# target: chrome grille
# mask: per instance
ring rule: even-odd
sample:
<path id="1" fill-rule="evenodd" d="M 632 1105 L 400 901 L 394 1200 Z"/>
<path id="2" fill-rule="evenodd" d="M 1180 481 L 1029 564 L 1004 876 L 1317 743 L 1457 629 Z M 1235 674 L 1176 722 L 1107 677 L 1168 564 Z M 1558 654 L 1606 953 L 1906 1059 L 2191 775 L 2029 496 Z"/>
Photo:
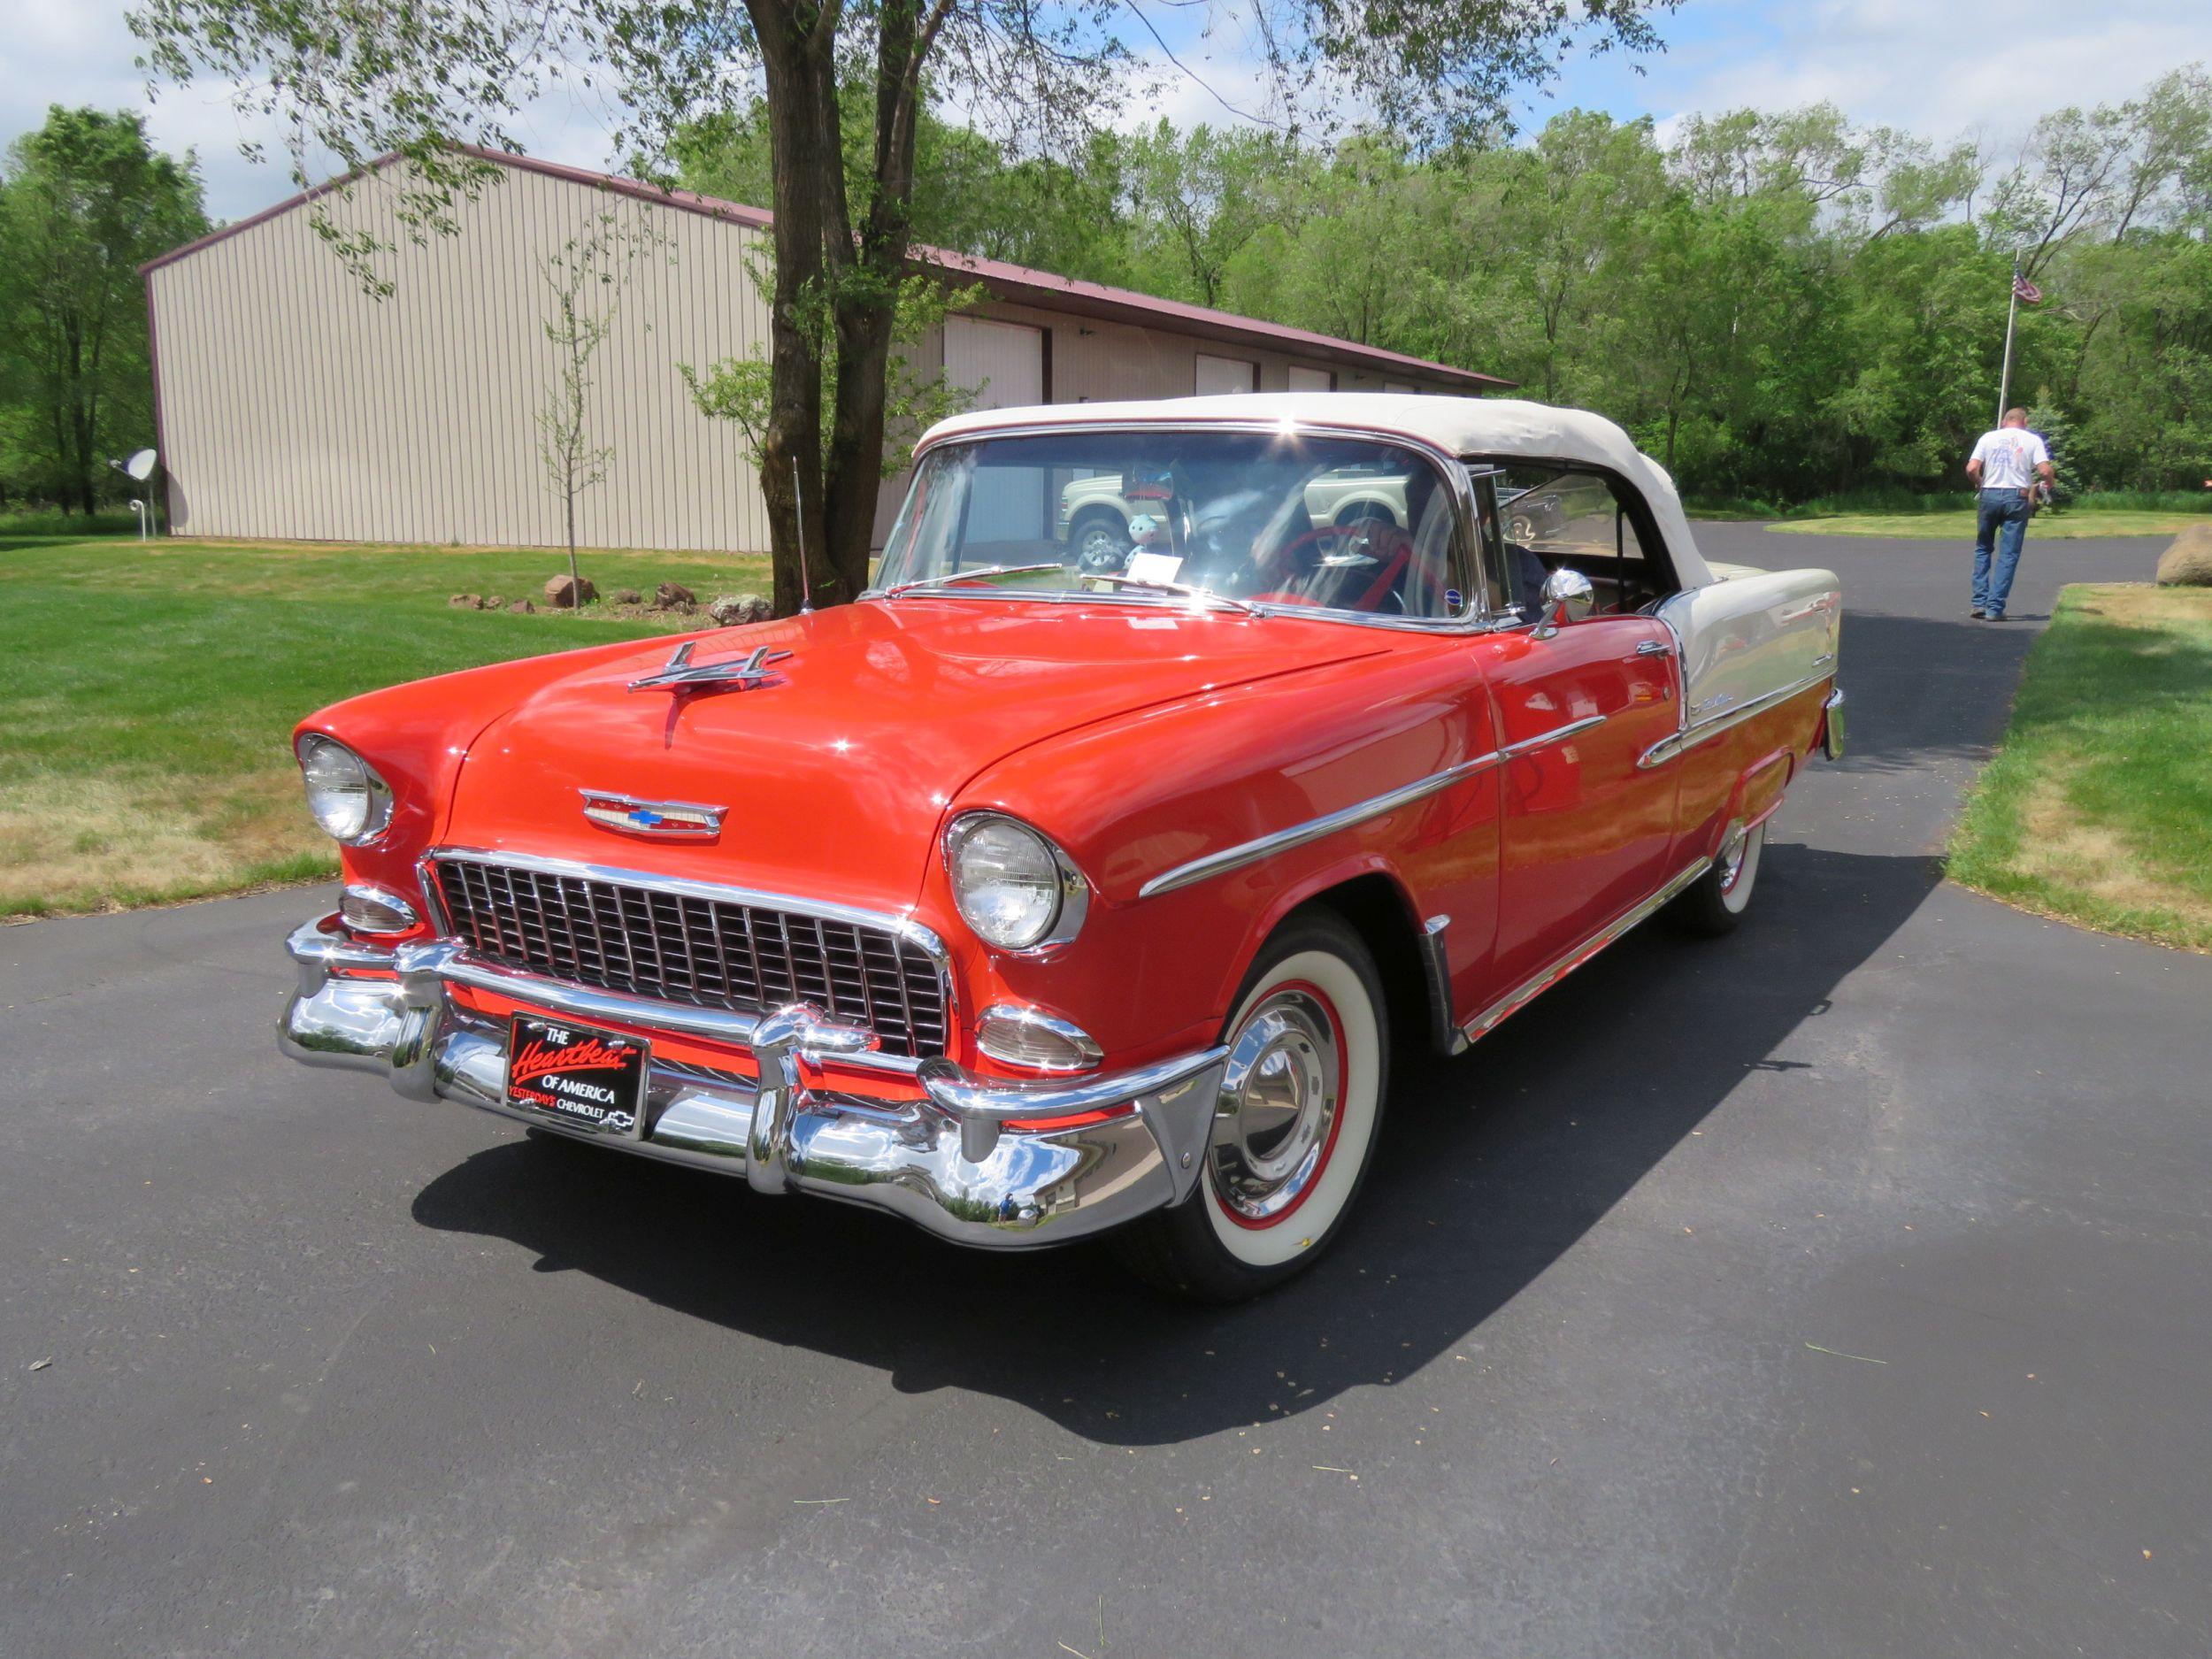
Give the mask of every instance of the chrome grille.
<path id="1" fill-rule="evenodd" d="M 946 1047 L 945 994 L 931 954 L 892 929 L 812 916 L 800 911 L 671 892 L 634 883 L 543 871 L 524 865 L 447 858 L 434 864 L 437 883 L 457 939 L 482 957 L 554 979 L 690 1005 L 759 1011 L 805 1002 L 878 1034 L 883 1053 L 912 1057 L 941 1056 Z"/>

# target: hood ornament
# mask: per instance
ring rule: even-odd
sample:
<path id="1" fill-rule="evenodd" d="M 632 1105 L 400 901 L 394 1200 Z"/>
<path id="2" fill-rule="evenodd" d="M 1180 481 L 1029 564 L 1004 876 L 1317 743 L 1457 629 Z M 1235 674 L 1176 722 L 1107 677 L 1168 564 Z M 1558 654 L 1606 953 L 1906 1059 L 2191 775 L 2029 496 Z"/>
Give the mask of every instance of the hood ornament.
<path id="1" fill-rule="evenodd" d="M 687 641 L 678 646 L 663 670 L 629 683 L 628 691 L 667 687 L 682 691 L 747 690 L 780 682 L 780 678 L 767 665 L 789 657 L 793 653 L 760 645 L 744 657 L 695 665 L 690 659 L 697 641 Z"/>
<path id="2" fill-rule="evenodd" d="M 718 837 L 726 808 L 669 801 L 649 801 L 625 794 L 583 788 L 583 814 L 589 821 L 610 830 L 664 839 L 713 840 Z"/>

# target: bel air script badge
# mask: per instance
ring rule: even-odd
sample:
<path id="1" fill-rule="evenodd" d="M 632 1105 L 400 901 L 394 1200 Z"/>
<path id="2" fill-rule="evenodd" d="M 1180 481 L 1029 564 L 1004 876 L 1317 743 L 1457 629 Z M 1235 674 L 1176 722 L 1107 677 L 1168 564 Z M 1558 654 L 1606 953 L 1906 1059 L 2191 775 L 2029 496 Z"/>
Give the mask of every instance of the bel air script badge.
<path id="1" fill-rule="evenodd" d="M 610 830 L 661 839 L 712 840 L 718 838 L 726 808 L 680 802 L 648 801 L 623 794 L 583 789 L 583 813 L 590 821 Z"/>

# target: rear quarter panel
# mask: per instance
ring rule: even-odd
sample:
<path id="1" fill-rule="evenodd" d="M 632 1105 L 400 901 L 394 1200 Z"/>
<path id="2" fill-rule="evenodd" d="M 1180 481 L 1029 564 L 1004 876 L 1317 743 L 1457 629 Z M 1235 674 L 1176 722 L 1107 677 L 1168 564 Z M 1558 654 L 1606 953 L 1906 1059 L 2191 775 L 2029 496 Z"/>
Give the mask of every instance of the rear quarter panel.
<path id="1" fill-rule="evenodd" d="M 1732 818 L 1755 818 L 1771 810 L 1816 735 L 1823 696 L 1837 671 L 1842 601 L 1838 579 L 1828 570 L 1807 569 L 1776 572 L 1746 571 L 1669 599 L 1659 612 L 1681 640 L 1686 735 L 1694 739 L 1703 727 L 1725 726 L 1717 735 L 1686 749 L 1672 764 L 1683 767 L 1678 821 L 1687 854 L 1711 853 Z M 1795 694 L 1749 719 L 1736 718 L 1747 705 L 1795 687 Z"/>

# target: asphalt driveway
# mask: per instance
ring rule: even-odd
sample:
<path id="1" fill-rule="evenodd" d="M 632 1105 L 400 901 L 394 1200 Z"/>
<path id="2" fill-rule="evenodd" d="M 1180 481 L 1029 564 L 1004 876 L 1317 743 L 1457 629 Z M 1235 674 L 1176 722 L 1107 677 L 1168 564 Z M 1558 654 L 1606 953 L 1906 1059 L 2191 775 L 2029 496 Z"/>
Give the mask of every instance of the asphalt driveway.
<path id="1" fill-rule="evenodd" d="M 1164 1307 L 1087 1249 L 1008 1259 L 961 1254 L 881 1219 L 559 1143 L 274 1055 L 283 932 L 324 895 L 297 893 L 0 932 L 0 1654 L 353 1655 L 2202 1655 L 2212 1633 L 2212 962 L 2047 924 L 1941 884 L 1932 856 L 2061 580 L 2148 576 L 2154 543 L 2034 542 L 2007 626 L 1970 623 L 1960 549 L 1717 526 L 1708 552 L 1763 565 L 1831 563 L 1846 580 L 1852 756 L 1803 779 L 1777 824 L 1752 920 L 1717 944 L 1643 930 L 1457 1061 L 1403 1081 L 1361 1225 L 1316 1272 L 1260 1304 L 1226 1312 Z"/>

